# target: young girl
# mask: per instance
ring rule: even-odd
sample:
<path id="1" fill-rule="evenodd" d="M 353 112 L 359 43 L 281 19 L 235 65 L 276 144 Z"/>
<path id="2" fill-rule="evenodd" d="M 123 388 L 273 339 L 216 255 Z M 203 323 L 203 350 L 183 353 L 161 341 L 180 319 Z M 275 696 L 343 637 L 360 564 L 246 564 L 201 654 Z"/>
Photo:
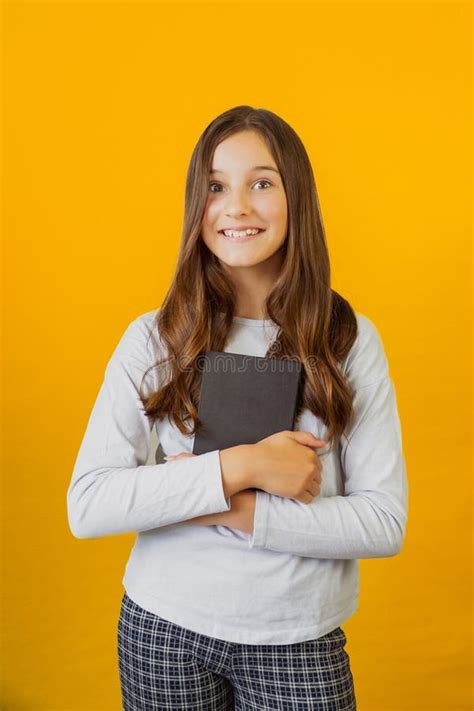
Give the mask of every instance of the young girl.
<path id="1" fill-rule="evenodd" d="M 312 169 L 302 141 L 287 123 L 269 110 L 238 106 L 221 114 L 205 129 L 192 154 L 186 182 L 184 228 L 175 275 L 162 307 L 137 316 L 128 326 L 112 354 L 78 454 L 67 496 L 69 526 L 77 538 L 94 538 L 134 531 L 138 534 L 123 577 L 124 589 L 118 624 L 118 660 L 123 706 L 127 711 L 165 709 L 220 710 L 310 709 L 349 711 L 357 707 L 343 624 L 358 608 L 358 559 L 395 556 L 403 545 L 407 516 L 407 479 L 395 393 L 382 341 L 374 324 L 331 288 L 329 257 Z M 197 358 L 209 350 L 271 357 L 296 356 L 304 366 L 303 398 L 294 431 L 278 432 L 258 442 L 192 456 L 201 376 Z M 150 437 L 153 426 L 168 460 L 149 465 Z"/>

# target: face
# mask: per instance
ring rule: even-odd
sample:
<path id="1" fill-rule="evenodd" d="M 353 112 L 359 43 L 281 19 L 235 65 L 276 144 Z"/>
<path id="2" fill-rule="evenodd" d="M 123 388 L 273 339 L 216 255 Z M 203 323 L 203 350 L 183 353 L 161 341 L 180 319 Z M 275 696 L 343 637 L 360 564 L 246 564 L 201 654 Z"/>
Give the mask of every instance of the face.
<path id="1" fill-rule="evenodd" d="M 239 267 L 275 266 L 280 264 L 280 249 L 285 241 L 287 233 L 287 200 L 281 177 L 274 160 L 265 142 L 256 131 L 242 131 L 231 136 L 220 143 L 215 149 L 209 179 L 209 192 L 202 225 L 202 238 L 207 246 L 228 270 Z M 221 230 L 254 227 L 262 229 L 257 235 L 245 238 L 224 236 Z"/>

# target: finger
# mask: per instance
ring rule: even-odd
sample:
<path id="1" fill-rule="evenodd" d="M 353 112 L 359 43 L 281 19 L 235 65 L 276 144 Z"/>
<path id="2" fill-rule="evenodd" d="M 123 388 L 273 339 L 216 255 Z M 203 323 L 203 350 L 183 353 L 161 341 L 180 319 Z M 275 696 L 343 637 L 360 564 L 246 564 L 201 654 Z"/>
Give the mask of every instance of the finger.
<path id="1" fill-rule="evenodd" d="M 320 488 L 316 483 L 312 482 L 311 483 L 311 484 L 307 486 L 305 490 L 309 492 L 313 497 L 318 495 L 320 492 Z"/>
<path id="2" fill-rule="evenodd" d="M 163 458 L 168 461 L 173 460 L 185 457 L 198 456 L 194 454 L 187 452 L 183 452 L 175 455 L 167 455 Z"/>

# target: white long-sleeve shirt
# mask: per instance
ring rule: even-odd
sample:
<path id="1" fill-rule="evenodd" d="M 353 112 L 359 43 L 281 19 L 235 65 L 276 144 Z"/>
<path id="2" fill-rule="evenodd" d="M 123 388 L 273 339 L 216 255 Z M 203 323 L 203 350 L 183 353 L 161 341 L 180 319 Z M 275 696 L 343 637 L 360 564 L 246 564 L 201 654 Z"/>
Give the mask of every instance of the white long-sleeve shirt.
<path id="1" fill-rule="evenodd" d="M 143 409 L 137 392 L 145 369 L 164 356 L 164 345 L 156 331 L 156 309 L 136 317 L 126 329 L 111 356 L 78 453 L 67 494 L 68 521 L 73 534 L 79 538 L 94 538 L 129 532 L 138 533 L 122 581 L 128 595 L 140 606 L 187 629 L 232 642 L 251 644 L 289 644 L 319 637 L 340 625 L 358 609 L 359 576 L 358 559 L 394 556 L 403 546 L 407 517 L 407 478 L 395 392 L 381 338 L 373 322 L 356 311 L 359 333 L 341 367 L 353 389 L 355 419 L 328 455 L 318 450 L 322 465 L 321 493 L 309 504 L 257 490 L 253 534 L 225 526 L 183 525 L 185 519 L 230 510 L 231 499 L 224 496 L 219 450 L 170 462 L 152 463 L 152 429 L 164 454 L 192 451 L 194 437 L 182 434 L 167 417 L 153 426 Z M 272 321 L 235 317 L 224 351 L 263 357 L 278 328 Z M 327 427 L 307 409 L 296 420 L 295 430 L 311 432 L 324 440 Z M 162 368 L 150 370 L 144 382 L 146 393 L 158 389 L 164 377 Z"/>

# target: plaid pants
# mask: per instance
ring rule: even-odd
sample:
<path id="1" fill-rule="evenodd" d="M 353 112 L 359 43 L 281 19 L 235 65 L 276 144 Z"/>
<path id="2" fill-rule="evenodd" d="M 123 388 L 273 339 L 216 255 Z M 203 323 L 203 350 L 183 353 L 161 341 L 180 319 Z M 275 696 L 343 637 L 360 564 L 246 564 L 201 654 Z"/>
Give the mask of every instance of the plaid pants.
<path id="1" fill-rule="evenodd" d="M 123 707 L 124 711 L 186 710 L 195 711 L 248 711 L 283 710 L 356 711 L 356 703 L 349 657 L 344 648 L 347 640 L 342 628 L 338 627 L 320 638 L 286 645 L 256 645 L 233 643 L 211 637 L 183 628 L 140 607 L 124 592 L 118 624 L 118 659 Z"/>

